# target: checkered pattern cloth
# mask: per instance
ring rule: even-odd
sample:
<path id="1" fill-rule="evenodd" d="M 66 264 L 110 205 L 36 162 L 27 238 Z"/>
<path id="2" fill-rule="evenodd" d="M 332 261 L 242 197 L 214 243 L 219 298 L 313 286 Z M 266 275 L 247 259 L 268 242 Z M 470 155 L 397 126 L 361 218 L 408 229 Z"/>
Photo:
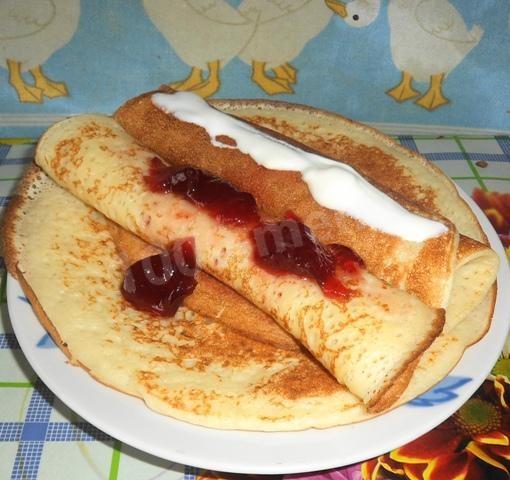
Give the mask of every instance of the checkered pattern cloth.
<path id="1" fill-rule="evenodd" d="M 119 442 L 86 422 L 62 404 L 35 375 L 23 355 L 11 327 L 6 308 L 6 274 L 4 262 L 0 260 L 2 277 L 0 292 L 0 479 L 21 479 L 25 480 L 46 479 L 57 480 L 70 478 L 74 480 L 100 478 L 129 480 L 162 479 L 178 479 L 193 480 L 201 473 L 193 467 L 179 465 L 147 455 Z M 476 188 L 491 191 L 510 192 L 510 137 L 410 136 L 397 137 L 401 144 L 420 153 L 437 164 L 469 194 Z M 0 139 L 0 208 L 7 206 L 14 187 L 24 168 L 32 160 L 35 144 L 33 139 Z"/>

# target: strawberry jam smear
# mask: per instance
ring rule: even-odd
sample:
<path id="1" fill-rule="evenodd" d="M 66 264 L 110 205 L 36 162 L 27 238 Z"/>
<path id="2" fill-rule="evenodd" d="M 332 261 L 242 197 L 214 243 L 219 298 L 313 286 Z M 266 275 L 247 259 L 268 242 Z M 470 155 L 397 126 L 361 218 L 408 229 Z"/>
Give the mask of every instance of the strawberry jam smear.
<path id="1" fill-rule="evenodd" d="M 221 223 L 233 226 L 248 228 L 252 242 L 255 262 L 258 266 L 274 275 L 294 274 L 317 282 L 327 297 L 339 300 L 346 301 L 357 293 L 342 282 L 338 271 L 354 280 L 363 266 L 362 260 L 349 248 L 339 245 L 322 245 L 308 227 L 301 222 L 295 215 L 289 213 L 288 218 L 278 222 L 268 223 L 261 220 L 254 197 L 250 193 L 238 191 L 233 185 L 203 171 L 192 167 L 176 168 L 166 165 L 155 157 L 151 162 L 149 173 L 144 178 L 147 188 L 156 193 L 172 193 L 198 206 Z"/>
<path id="2" fill-rule="evenodd" d="M 193 292 L 197 283 L 195 279 L 196 267 L 196 262 L 193 239 L 187 239 L 182 241 L 175 242 L 167 251 L 139 260 L 126 270 L 121 290 L 122 295 L 134 308 L 160 316 L 173 316 L 185 298 Z"/>
<path id="3" fill-rule="evenodd" d="M 353 277 L 359 273 L 362 266 L 362 261 L 353 251 L 346 247 L 338 245 L 326 246 L 320 243 L 307 226 L 293 218 L 289 218 L 279 222 L 262 224 L 251 231 L 251 236 L 254 248 L 254 257 L 257 264 L 270 273 L 280 275 L 291 273 L 301 277 L 315 280 L 328 298 L 348 300 L 356 293 L 345 285 L 338 277 L 337 268 Z"/>
<path id="4" fill-rule="evenodd" d="M 244 225 L 258 223 L 259 217 L 255 200 L 249 193 L 239 191 L 230 184 L 201 170 L 190 167 L 176 168 L 165 165 L 158 157 L 151 160 L 149 174 L 143 178 L 151 191 L 162 193 L 173 193 L 199 206 L 205 210 L 214 218 L 223 224 Z"/>

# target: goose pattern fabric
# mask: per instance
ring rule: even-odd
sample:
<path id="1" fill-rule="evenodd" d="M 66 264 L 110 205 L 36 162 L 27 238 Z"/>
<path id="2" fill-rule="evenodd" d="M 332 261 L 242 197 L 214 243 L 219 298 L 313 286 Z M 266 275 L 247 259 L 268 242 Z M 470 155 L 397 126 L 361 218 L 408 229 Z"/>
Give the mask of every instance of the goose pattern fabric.
<path id="1" fill-rule="evenodd" d="M 48 119 L 85 111 L 110 112 L 126 98 L 163 84 L 206 97 L 270 98 L 306 104 L 335 111 L 352 118 L 396 130 L 405 125 L 409 133 L 427 132 L 437 124 L 495 133 L 510 131 L 510 98 L 507 90 L 510 73 L 510 3 L 496 0 L 478 1 L 444 0 L 136 0 L 131 2 L 90 0 L 0 0 L 0 133 L 13 122 L 25 135 L 37 135 Z"/>
<path id="2" fill-rule="evenodd" d="M 43 73 L 42 66 L 52 55 L 66 45 L 76 32 L 80 14 L 80 0 L 40 0 L 36 2 L 28 0 L 0 0 L 0 65 L 8 70 L 8 80 L 20 103 L 42 103 L 44 98 L 50 99 L 69 95 L 66 83 L 53 81 Z M 23 78 L 23 72 L 31 72 L 34 82 L 33 86 Z"/>

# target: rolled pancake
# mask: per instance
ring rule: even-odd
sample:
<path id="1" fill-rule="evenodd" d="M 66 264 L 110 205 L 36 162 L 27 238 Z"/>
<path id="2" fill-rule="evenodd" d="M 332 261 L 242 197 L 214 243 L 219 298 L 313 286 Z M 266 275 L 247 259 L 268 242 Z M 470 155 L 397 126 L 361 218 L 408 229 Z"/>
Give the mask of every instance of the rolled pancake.
<path id="1" fill-rule="evenodd" d="M 443 332 L 422 355 L 418 361 L 410 365 L 408 371 L 404 372 L 395 387 L 398 393 L 403 385 L 408 385 L 394 406 L 402 404 L 413 399 L 443 378 L 452 370 L 461 357 L 466 347 L 485 333 L 485 324 L 492 315 L 496 290 L 494 286 L 476 308 L 450 332 Z M 211 316 L 219 322 L 248 337 L 272 346 L 298 351 L 299 347 L 291 336 L 283 332 L 274 321 L 252 306 L 247 310 L 245 300 L 234 292 L 203 272 L 199 272 L 197 290 L 184 301 L 185 305 L 205 316 Z M 108 228 L 119 250 L 119 254 L 127 266 L 147 256 L 161 252 L 161 250 L 145 242 L 112 222 L 108 220 Z M 207 300 L 214 295 L 214 300 L 204 302 L 200 299 L 203 294 Z M 380 405 L 380 409 L 389 408 L 393 405 Z M 223 315 L 217 314 L 219 306 Z M 388 399 L 393 395 L 386 395 Z"/>
<path id="2" fill-rule="evenodd" d="M 19 280 L 39 319 L 72 363 L 83 368 L 97 380 L 115 389 L 141 398 L 155 411 L 184 421 L 215 428 L 269 431 L 296 430 L 314 427 L 321 428 L 364 420 L 371 416 L 359 400 L 344 388 L 311 357 L 304 352 L 277 348 L 240 335 L 222 323 L 181 306 L 173 319 L 162 319 L 134 309 L 123 299 L 119 288 L 123 278 L 124 263 L 118 252 L 124 245 L 117 244 L 105 218 L 59 187 L 34 165 L 25 176 L 9 206 L 3 230 L 4 247 L 8 271 Z"/>
<path id="3" fill-rule="evenodd" d="M 378 410 L 378 404 L 392 405 L 401 393 L 390 388 L 441 332 L 443 324 L 442 312 L 430 309 L 414 297 L 403 291 L 390 288 L 362 269 L 357 287 L 358 295 L 342 302 L 327 299 L 314 282 L 292 275 L 274 276 L 256 265 L 251 255 L 250 232 L 246 229 L 222 225 L 198 207 L 172 194 L 152 193 L 142 179 L 148 172 L 155 153 L 140 146 L 110 117 L 85 115 L 68 119 L 50 128 L 40 140 L 35 161 L 59 184 L 115 222 L 158 247 L 165 248 L 172 239 L 194 236 L 198 266 L 239 292 L 272 317 L 303 344 L 336 378 L 373 410 Z M 385 396 L 387 392 L 392 392 L 391 399 Z"/>
<path id="4" fill-rule="evenodd" d="M 210 103 L 221 110 L 282 134 L 306 145 L 327 156 L 340 159 L 384 187 L 395 192 L 417 204 L 423 209 L 433 211 L 449 219 L 461 233 L 452 288 L 446 313 L 445 331 L 438 337 L 421 358 L 414 372 L 411 381 L 398 403 L 414 398 L 436 379 L 444 377 L 457 363 L 463 351 L 482 337 L 489 327 L 495 302 L 496 288 L 494 282 L 498 266 L 498 258 L 489 247 L 488 240 L 471 208 L 460 196 L 455 185 L 438 167 L 417 153 L 405 148 L 391 138 L 372 128 L 352 121 L 332 112 L 289 103 L 263 100 L 214 100 Z"/>
<path id="5" fill-rule="evenodd" d="M 270 328 L 261 330 L 257 341 L 238 334 L 251 319 L 255 324 L 261 317 L 241 319 L 240 329 L 235 325 L 202 316 L 183 306 L 172 321 L 159 320 L 129 307 L 118 292 L 125 265 L 145 255 L 154 253 L 156 248 L 115 225 L 59 187 L 34 165 L 27 172 L 10 204 L 5 220 L 3 235 L 7 267 L 20 282 L 40 321 L 73 364 L 83 368 L 96 379 L 113 388 L 141 398 L 155 411 L 179 419 L 215 428 L 271 431 L 326 427 L 361 421 L 372 417 L 358 399 L 344 388 L 311 357 L 304 351 L 281 350 L 273 344 Z M 484 323 L 472 315 L 470 325 L 454 334 L 442 334 L 423 355 L 407 388 L 396 404 L 414 398 L 444 377 L 457 362 L 474 328 Z M 491 314 L 493 300 L 489 294 L 484 311 L 483 303 L 477 307 L 480 316 Z"/>
<path id="6" fill-rule="evenodd" d="M 496 286 L 493 285 L 479 304 L 465 318 L 449 331 L 442 333 L 422 356 L 414 369 L 412 377 L 407 387 L 399 399 L 399 403 L 404 403 L 416 397 L 416 392 L 423 392 L 428 389 L 429 385 L 437 383 L 437 378 L 443 378 L 455 367 L 466 348 L 482 337 L 487 332 L 487 327 L 492 317 L 496 295 Z"/>
<path id="7" fill-rule="evenodd" d="M 250 157 L 235 149 L 226 149 L 213 145 L 207 132 L 200 126 L 182 121 L 163 112 L 151 103 L 153 91 L 130 100 L 114 115 L 121 125 L 138 141 L 174 164 L 197 166 L 224 178 L 239 188 L 254 195 L 261 208 L 275 217 L 281 217 L 290 209 L 301 218 L 323 242 L 343 244 L 353 249 L 362 257 L 370 271 L 394 286 L 412 292 L 432 308 L 446 308 L 446 330 L 452 329 L 482 300 L 495 279 L 498 266 L 497 254 L 485 246 L 461 237 L 460 243 L 454 226 L 447 234 L 419 243 L 406 241 L 361 224 L 347 215 L 317 205 L 298 173 L 268 170 L 256 164 Z M 456 217 L 452 212 L 461 212 L 461 216 L 466 214 L 466 206 L 459 208 L 462 201 L 457 193 L 453 206 L 438 199 L 441 209 L 430 208 L 431 197 L 417 191 L 409 181 L 400 182 L 408 174 L 401 165 L 395 166 L 395 155 L 405 157 L 401 147 L 394 152 L 394 142 L 367 128 L 334 115 L 293 105 L 254 101 L 219 101 L 213 104 L 221 109 L 284 135 L 291 141 L 298 141 L 326 156 L 339 160 L 355 168 L 388 194 L 396 197 L 407 209 L 425 216 L 432 212 L 447 218 Z M 439 183 L 453 199 L 455 187 L 423 159 L 413 160 L 410 165 L 424 175 L 424 182 Z M 470 224 L 465 220 L 454 218 L 453 224 Z"/>
<path id="8" fill-rule="evenodd" d="M 417 204 L 423 209 L 433 211 L 449 219 L 461 233 L 460 237 L 453 283 L 448 305 L 444 331 L 424 353 L 415 369 L 411 381 L 398 403 L 410 400 L 434 383 L 433 379 L 443 378 L 457 363 L 464 350 L 482 337 L 490 326 L 496 293 L 495 277 L 498 267 L 498 258 L 489 247 L 488 240 L 472 210 L 460 196 L 455 185 L 438 167 L 417 153 L 405 148 L 391 138 L 372 128 L 352 121 L 332 112 L 289 103 L 261 100 L 212 100 L 212 104 L 221 110 L 282 134 L 306 145 L 327 156 L 340 159 L 384 187 L 395 192 Z"/>
<path id="9" fill-rule="evenodd" d="M 434 212 L 450 220 L 456 227 L 460 234 L 456 263 L 453 272 L 452 286 L 446 307 L 446 319 L 445 330 L 450 331 L 461 322 L 481 303 L 494 296 L 491 289 L 496 277 L 499 264 L 498 256 L 490 249 L 487 239 L 472 210 L 460 196 L 454 183 L 434 164 L 415 152 L 403 147 L 393 139 L 370 127 L 352 121 L 332 112 L 289 103 L 259 100 L 213 100 L 212 105 L 221 110 L 272 130 L 304 144 L 327 156 L 338 159 L 354 168 L 387 190 L 392 191 L 411 201 L 423 209 Z M 479 336 L 473 336 L 468 344 L 474 343 L 488 329 L 491 315 L 475 315 L 483 325 L 472 329 Z"/>

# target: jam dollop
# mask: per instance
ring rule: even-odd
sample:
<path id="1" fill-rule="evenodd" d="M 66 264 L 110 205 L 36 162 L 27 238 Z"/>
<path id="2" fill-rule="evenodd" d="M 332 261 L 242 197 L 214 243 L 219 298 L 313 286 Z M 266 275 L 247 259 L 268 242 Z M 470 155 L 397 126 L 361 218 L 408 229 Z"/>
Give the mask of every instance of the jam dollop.
<path id="1" fill-rule="evenodd" d="M 262 224 L 252 230 L 252 238 L 255 262 L 261 267 L 273 274 L 278 275 L 291 273 L 307 279 L 315 280 L 321 288 L 326 296 L 337 299 L 348 299 L 356 293 L 343 283 L 337 275 L 337 268 L 341 268 L 346 273 L 354 275 L 358 272 L 361 265 L 357 260 L 357 255 L 348 248 L 336 245 L 331 248 L 320 243 L 306 225 L 292 218 L 288 218 L 279 222 Z"/>
<path id="2" fill-rule="evenodd" d="M 197 283 L 195 278 L 196 268 L 196 262 L 193 239 L 187 239 L 173 243 L 167 251 L 139 260 L 126 270 L 121 290 L 123 297 L 134 307 L 139 310 L 146 311 L 159 316 L 173 316 L 185 298 L 193 292 Z"/>
<path id="3" fill-rule="evenodd" d="M 172 193 L 188 200 L 204 209 L 214 218 L 224 224 L 237 225 L 244 225 L 257 223 L 259 219 L 256 202 L 251 194 L 237 190 L 233 185 L 203 171 L 192 167 L 176 168 L 165 165 L 158 157 L 151 160 L 149 174 L 144 177 L 147 186 L 153 191 L 159 193 Z"/>

